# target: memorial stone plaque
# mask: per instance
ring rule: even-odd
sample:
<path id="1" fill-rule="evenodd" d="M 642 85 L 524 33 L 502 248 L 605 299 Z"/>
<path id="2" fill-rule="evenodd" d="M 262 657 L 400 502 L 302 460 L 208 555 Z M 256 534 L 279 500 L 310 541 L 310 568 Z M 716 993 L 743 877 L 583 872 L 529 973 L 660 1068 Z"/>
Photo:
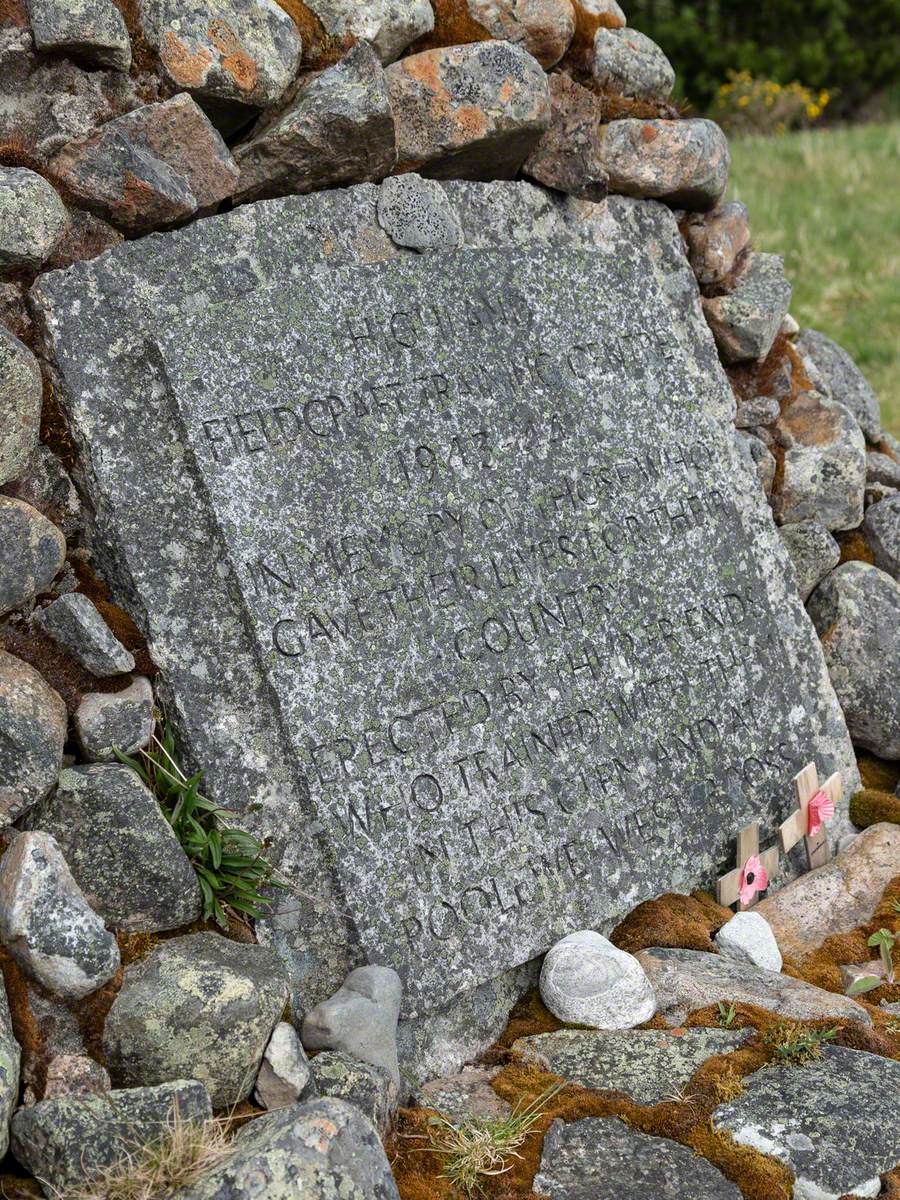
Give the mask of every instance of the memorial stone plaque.
<path id="1" fill-rule="evenodd" d="M 154 533 L 132 567 L 146 621 L 170 659 L 175 697 L 189 720 L 194 685 L 216 691 L 215 646 L 239 619 L 255 663 L 244 681 L 227 676 L 228 695 L 261 715 L 245 746 L 220 712 L 213 737 L 227 761 L 251 760 L 269 736 L 297 769 L 308 828 L 291 849 L 295 862 L 307 852 L 353 938 L 353 958 L 391 964 L 404 976 L 406 1014 L 426 1011 L 540 952 L 567 931 L 603 924 L 648 896 L 696 881 L 695 857 L 722 862 L 739 824 L 756 814 L 769 823 L 790 808 L 790 779 L 821 735 L 820 698 L 797 693 L 797 675 L 822 675 L 816 642 L 797 600 L 774 612 L 771 598 L 788 594 L 742 510 L 732 449 L 697 384 L 697 364 L 646 252 L 623 236 L 610 254 L 559 242 L 330 266 L 315 264 L 265 285 L 211 289 L 161 322 L 141 319 L 149 399 L 113 408 L 117 384 L 71 383 L 70 405 L 85 443 L 105 437 L 90 414 L 98 405 L 140 440 L 146 420 L 171 437 L 146 484 L 176 513 L 165 479 L 189 488 L 197 556 Z M 125 496 L 103 519 L 109 529 L 150 529 L 141 500 L 94 451 L 94 493 Z M 59 363 L 68 315 L 59 301 L 103 292 L 94 281 L 41 285 Z M 166 596 L 177 591 L 192 608 L 181 631 L 204 661 L 181 663 L 170 630 L 180 619 Z M 831 724 L 832 747 L 843 753 L 845 734 Z"/>

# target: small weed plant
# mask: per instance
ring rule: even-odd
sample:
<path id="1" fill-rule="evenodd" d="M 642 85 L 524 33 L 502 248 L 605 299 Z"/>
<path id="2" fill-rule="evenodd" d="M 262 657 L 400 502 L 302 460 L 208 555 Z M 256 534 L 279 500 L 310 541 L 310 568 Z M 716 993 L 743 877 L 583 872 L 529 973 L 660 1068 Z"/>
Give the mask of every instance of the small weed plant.
<path id="1" fill-rule="evenodd" d="M 724 1001 L 718 1001 L 718 1015 L 717 1020 L 722 1027 L 727 1028 L 732 1027 L 737 1015 L 736 1005 L 733 1001 L 727 1006 Z"/>
<path id="2" fill-rule="evenodd" d="M 137 759 L 115 750 L 119 760 L 134 769 L 156 796 L 165 816 L 183 847 L 197 875 L 203 898 L 203 917 L 226 929 L 229 910 L 242 917 L 260 918 L 271 904 L 261 892 L 266 887 L 284 887 L 266 858 L 262 844 L 250 834 L 227 821 L 233 814 L 202 794 L 199 790 L 203 772 L 199 771 L 188 777 L 179 763 L 172 729 L 163 723 L 160 736 L 155 732 L 148 747 Z"/>
<path id="3" fill-rule="evenodd" d="M 781 1022 L 776 1026 L 767 1032 L 764 1041 L 774 1049 L 777 1064 L 785 1066 L 798 1066 L 820 1055 L 822 1044 L 835 1038 L 838 1028 L 823 1030 L 807 1028 L 796 1023 Z"/>
<path id="4" fill-rule="evenodd" d="M 561 1083 L 546 1090 L 527 1105 L 518 1104 L 508 1116 L 489 1120 L 470 1120 L 458 1125 L 439 1114 L 429 1119 L 431 1144 L 423 1151 L 443 1156 L 446 1161 L 441 1177 L 449 1181 L 467 1200 L 484 1194 L 484 1183 L 489 1178 L 507 1173 L 513 1167 L 509 1159 L 521 1157 L 517 1152 L 552 1100 L 565 1085 Z"/>
<path id="5" fill-rule="evenodd" d="M 896 934 L 886 928 L 881 928 L 869 938 L 867 943 L 869 947 L 878 949 L 884 969 L 884 975 L 887 982 L 893 983 L 895 979 L 895 969 L 892 955 L 898 939 Z"/>

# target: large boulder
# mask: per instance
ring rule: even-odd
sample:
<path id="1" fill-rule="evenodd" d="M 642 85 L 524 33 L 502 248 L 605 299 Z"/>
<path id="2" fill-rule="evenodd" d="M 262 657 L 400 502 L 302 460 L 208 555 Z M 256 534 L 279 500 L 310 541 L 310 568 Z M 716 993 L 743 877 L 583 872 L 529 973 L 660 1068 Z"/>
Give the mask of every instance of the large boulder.
<path id="1" fill-rule="evenodd" d="M 593 76 L 602 89 L 645 101 L 667 101 L 675 85 L 675 72 L 667 57 L 657 44 L 636 29 L 610 28 L 597 28 L 594 44 Z"/>
<path id="2" fill-rule="evenodd" d="M 200 917 L 203 903 L 196 874 L 154 796 L 131 768 L 116 764 L 69 767 L 61 772 L 55 792 L 26 814 L 26 827 L 52 834 L 85 898 L 110 927 L 135 932 L 149 932 L 178 928 Z"/>
<path id="3" fill-rule="evenodd" d="M 430 0 L 305 0 L 306 5 L 320 20 L 326 32 L 332 39 L 348 48 L 355 43 L 364 41 L 372 45 L 381 62 L 385 64 L 395 61 L 414 41 L 432 31 L 435 23 L 434 12 Z"/>
<path id="4" fill-rule="evenodd" d="M 37 447 L 40 422 L 42 394 L 42 379 L 39 365 L 32 352 L 0 322 L 0 486 L 16 478 L 25 471 L 31 456 Z"/>
<path id="5" fill-rule="evenodd" d="M 66 544 L 64 536 L 48 519 L 27 503 L 10 497 L 0 495 L 0 616 L 33 600 L 35 596 L 47 589 L 62 566 L 65 558 Z"/>
<path id="6" fill-rule="evenodd" d="M 487 41 L 424 51 L 392 64 L 387 70 L 388 89 L 395 119 L 399 168 L 412 169 L 436 178 L 500 179 L 513 177 L 550 122 L 551 108 L 547 78 L 538 62 L 524 50 L 507 42 Z"/>
<path id="7" fill-rule="evenodd" d="M 814 367 L 815 385 L 836 401 L 847 407 L 856 419 L 869 441 L 878 443 L 881 433 L 880 411 L 877 397 L 866 379 L 846 350 L 824 334 L 816 330 L 806 329 L 796 341 L 797 348 Z"/>
<path id="8" fill-rule="evenodd" d="M 55 781 L 61 764 L 67 728 L 67 714 L 65 704 L 59 696 L 30 665 L 0 650 L 0 823 L 9 823 L 43 797 Z"/>
<path id="9" fill-rule="evenodd" d="M 251 1093 L 266 1047 L 288 999 L 288 984 L 275 953 L 261 946 L 235 943 L 213 933 L 197 933 L 160 943 L 146 958 L 126 969 L 124 982 L 105 1024 L 103 1044 L 113 1081 L 126 1086 L 151 1085 L 190 1076 L 207 1085 L 215 1109 L 237 1104 Z"/>
<path id="10" fill-rule="evenodd" d="M 721 198 L 727 185 L 730 159 L 726 138 L 719 126 L 707 119 L 663 120 L 622 119 L 611 122 L 600 133 L 600 157 L 608 176 L 609 192 L 645 199 L 660 199 L 673 206 L 693 211 L 713 208 Z"/>
<path id="11" fill-rule="evenodd" d="M 36 270 L 47 260 L 62 236 L 67 224 L 67 214 L 64 204 L 55 190 L 42 176 L 29 169 L 0 167 L 0 272 L 21 269 Z"/>
<path id="12" fill-rule="evenodd" d="M 394 124 L 383 70 L 371 47 L 363 42 L 333 66 L 310 77 L 288 109 L 272 123 L 262 125 L 252 138 L 234 151 L 240 175 L 235 198 L 242 201 L 310 191 L 354 183 L 379 180 L 391 171 L 396 160 Z"/>
<path id="13" fill-rule="evenodd" d="M 784 262 L 782 256 L 752 252 L 747 256 L 746 263 L 729 291 L 720 296 L 702 299 L 703 310 L 724 361 L 730 364 L 766 359 L 788 311 L 792 289 L 784 273 Z"/>
<path id="14" fill-rule="evenodd" d="M 829 673 L 854 742 L 883 758 L 900 759 L 900 583 L 876 567 L 863 562 L 850 561 L 837 568 L 815 589 L 808 602 L 808 609 L 821 639 Z"/>
<path id="15" fill-rule="evenodd" d="M 567 51 L 575 30 L 575 12 L 571 0 L 467 0 L 468 11 L 493 38 L 509 41 L 520 46 L 537 59 L 546 70 L 554 66 Z"/>
<path id="16" fill-rule="evenodd" d="M 863 527 L 863 534 L 874 555 L 875 565 L 900 582 L 900 493 L 888 497 L 872 505 L 867 509 Z"/>
<path id="17" fill-rule="evenodd" d="M 112 0 L 27 0 L 31 29 L 36 49 L 42 53 L 64 53 L 81 60 L 92 66 L 107 67 L 120 71 L 128 71 L 132 60 L 130 40 L 123 16 Z"/>

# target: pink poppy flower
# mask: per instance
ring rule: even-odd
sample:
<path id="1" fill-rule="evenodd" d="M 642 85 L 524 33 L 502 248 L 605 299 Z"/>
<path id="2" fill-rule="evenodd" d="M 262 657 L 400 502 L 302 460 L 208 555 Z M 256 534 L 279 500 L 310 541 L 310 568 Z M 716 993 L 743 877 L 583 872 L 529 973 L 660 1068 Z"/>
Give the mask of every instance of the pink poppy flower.
<path id="1" fill-rule="evenodd" d="M 769 881 L 767 872 L 759 857 L 752 854 L 743 865 L 741 873 L 739 895 L 742 904 L 749 905 L 756 894 L 766 889 Z"/>
<path id="2" fill-rule="evenodd" d="M 809 825 L 808 830 L 808 836 L 814 836 L 821 830 L 822 826 L 834 816 L 835 808 L 834 803 L 824 790 L 820 790 L 811 798 L 808 808 Z"/>

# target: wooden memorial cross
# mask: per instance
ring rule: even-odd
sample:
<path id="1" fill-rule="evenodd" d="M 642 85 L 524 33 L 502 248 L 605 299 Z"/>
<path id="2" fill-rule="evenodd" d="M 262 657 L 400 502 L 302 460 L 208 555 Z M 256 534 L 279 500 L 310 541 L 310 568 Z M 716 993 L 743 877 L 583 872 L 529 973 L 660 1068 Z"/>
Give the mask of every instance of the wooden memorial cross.
<path id="1" fill-rule="evenodd" d="M 737 867 L 717 881 L 717 898 L 719 903 L 725 907 L 737 903 L 739 912 L 751 908 L 756 901 L 758 892 L 746 903 L 741 900 L 741 890 L 744 885 L 753 883 L 752 871 L 745 876 L 745 866 L 750 858 L 757 856 L 762 867 L 770 879 L 776 873 L 779 860 L 779 852 L 777 847 L 771 847 L 759 854 L 759 827 L 758 823 L 754 823 L 739 831 L 737 841 Z"/>
<path id="2" fill-rule="evenodd" d="M 781 845 L 786 854 L 804 837 L 810 869 L 823 865 L 831 859 L 831 847 L 824 824 L 842 797 L 842 778 L 840 772 L 834 772 L 820 787 L 816 763 L 809 763 L 795 776 L 794 783 L 799 806 L 780 827 Z"/>

